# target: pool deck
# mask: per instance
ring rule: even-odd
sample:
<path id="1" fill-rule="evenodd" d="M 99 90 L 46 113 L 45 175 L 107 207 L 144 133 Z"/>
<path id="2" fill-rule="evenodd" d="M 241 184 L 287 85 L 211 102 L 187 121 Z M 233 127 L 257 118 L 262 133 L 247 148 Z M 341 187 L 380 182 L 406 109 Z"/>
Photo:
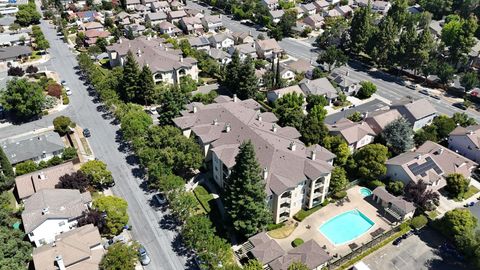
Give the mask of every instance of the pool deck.
<path id="1" fill-rule="evenodd" d="M 382 217 L 378 212 L 376 207 L 367 202 L 360 193 L 360 186 L 355 186 L 347 190 L 348 200 L 340 204 L 336 203 L 332 203 L 324 207 L 308 217 L 304 221 L 300 222 L 298 226 L 295 230 L 289 237 L 282 239 L 275 239 L 284 250 L 288 250 L 292 249 L 291 242 L 296 238 L 300 238 L 306 241 L 313 239 L 321 246 L 326 246 L 326 250 L 332 255 L 336 254 L 343 255 L 348 254 L 351 250 L 348 244 L 355 243 L 360 246 L 363 243 L 369 242 L 373 237 L 369 234 L 379 228 L 382 228 L 386 231 L 391 228 L 387 220 Z M 322 225 L 330 219 L 340 214 L 355 209 L 357 209 L 375 223 L 368 231 L 352 241 L 336 246 L 327 239 L 319 230 L 320 226 Z M 306 229 L 308 225 L 310 225 L 310 229 Z"/>

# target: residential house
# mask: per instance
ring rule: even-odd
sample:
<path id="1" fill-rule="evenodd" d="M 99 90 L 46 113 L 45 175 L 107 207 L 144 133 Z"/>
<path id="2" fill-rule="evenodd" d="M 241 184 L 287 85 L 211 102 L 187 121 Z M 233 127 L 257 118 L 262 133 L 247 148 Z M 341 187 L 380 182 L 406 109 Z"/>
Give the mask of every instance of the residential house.
<path id="1" fill-rule="evenodd" d="M 92 200 L 89 192 L 81 193 L 77 190 L 69 189 L 44 189 L 35 193 L 24 201 L 24 210 L 21 215 L 24 228 L 29 239 L 37 247 L 54 242 L 56 236 L 62 233 L 67 232 L 76 226 L 78 221 L 90 207 Z"/>
<path id="2" fill-rule="evenodd" d="M 330 3 L 325 0 L 318 0 L 312 3 L 316 6 L 316 13 L 323 13 L 323 12 L 328 10 L 330 6 Z"/>
<path id="3" fill-rule="evenodd" d="M 259 58 L 267 59 L 271 59 L 276 57 L 277 56 L 281 56 L 284 52 L 284 50 L 283 50 L 275 39 L 266 39 L 264 40 L 256 40 L 255 43 L 255 47 L 257 54 Z"/>
<path id="4" fill-rule="evenodd" d="M 269 15 L 272 20 L 272 22 L 277 23 L 279 22 L 281 18 L 284 14 L 285 12 L 281 9 L 277 10 L 269 10 Z"/>
<path id="5" fill-rule="evenodd" d="M 6 47 L 0 48 L 0 62 L 23 61 L 21 60 L 27 59 L 32 55 L 32 51 L 31 47 L 27 46 L 9 46 L 11 47 Z"/>
<path id="6" fill-rule="evenodd" d="M 398 111 L 394 109 L 390 110 L 379 110 L 368 113 L 365 114 L 364 120 L 372 129 L 375 133 L 377 135 L 379 135 L 384 129 L 387 125 L 396 120 L 402 117 Z"/>
<path id="7" fill-rule="evenodd" d="M 392 109 L 397 109 L 402 116 L 412 125 L 414 131 L 415 131 L 423 127 L 432 123 L 433 119 L 437 116 L 437 112 L 432 105 L 427 99 L 420 99 L 415 101 L 409 100 L 401 101 L 398 103 L 391 106 Z"/>
<path id="8" fill-rule="evenodd" d="M 63 152 L 65 146 L 60 136 L 56 133 L 52 131 L 48 131 L 40 134 L 32 134 L 16 138 L 7 139 L 1 142 L 0 145 L 12 165 L 29 160 L 32 160 L 36 162 L 45 161 L 55 156 L 60 156 Z"/>
<path id="9" fill-rule="evenodd" d="M 101 23 L 97 22 L 89 22 L 82 24 L 82 29 L 85 31 L 94 30 L 103 31 L 105 30 L 103 25 Z"/>
<path id="10" fill-rule="evenodd" d="M 126 6 L 127 10 L 134 10 L 136 5 L 142 4 L 140 0 L 126 0 Z"/>
<path id="11" fill-rule="evenodd" d="M 110 63 L 111 67 L 119 66 L 123 66 L 128 51 L 132 52 L 139 66 L 148 65 L 153 73 L 155 83 L 178 84 L 181 77 L 189 75 L 194 81 L 198 80 L 198 73 L 197 60 L 189 57 L 184 58 L 181 51 L 169 49 L 167 45 L 162 43 L 163 39 L 154 39 L 142 36 L 132 40 L 124 39 L 120 39 L 119 42 L 107 47 L 107 52 L 109 55 Z"/>
<path id="12" fill-rule="evenodd" d="M 335 83 L 342 91 L 345 94 L 349 96 L 353 96 L 357 95 L 358 91 L 360 90 L 361 86 L 359 81 L 351 78 L 348 71 L 347 72 L 346 74 L 339 73 L 334 71 L 328 77 L 331 81 Z"/>
<path id="13" fill-rule="evenodd" d="M 205 16 L 202 11 L 197 9 L 190 8 L 188 9 L 184 9 L 187 15 L 187 16 L 192 17 L 196 17 L 200 19 L 204 18 Z"/>
<path id="14" fill-rule="evenodd" d="M 146 5 L 144 6 L 149 6 L 154 3 L 158 1 L 156 0 L 141 0 L 141 4 Z"/>
<path id="15" fill-rule="evenodd" d="M 75 17 L 82 22 L 86 23 L 87 22 L 92 22 L 96 20 L 101 16 L 95 11 L 81 11 L 75 13 Z"/>
<path id="16" fill-rule="evenodd" d="M 146 13 L 148 13 L 150 10 L 150 6 L 146 7 L 148 6 L 141 4 L 137 4 L 139 5 L 135 5 L 134 9 L 136 13 L 141 15 L 141 17 L 144 17 Z"/>
<path id="17" fill-rule="evenodd" d="M 29 45 L 31 43 L 31 39 L 28 33 L 17 33 L 13 34 L 4 33 L 0 34 L 0 46 L 4 47 L 5 46 L 25 45 Z"/>
<path id="18" fill-rule="evenodd" d="M 311 80 L 304 80 L 300 83 L 300 87 L 305 94 L 308 95 L 321 95 L 325 97 L 329 103 L 331 103 L 338 98 L 337 90 L 334 87 L 327 78 L 317 78 L 319 79 Z"/>
<path id="19" fill-rule="evenodd" d="M 261 68 L 259 69 L 255 69 L 255 76 L 257 79 L 257 85 L 261 87 L 265 86 L 264 75 L 265 75 L 267 71 L 265 68 Z"/>
<path id="20" fill-rule="evenodd" d="M 187 16 L 187 15 L 184 10 L 181 10 L 177 11 L 170 11 L 168 14 L 168 20 L 172 23 L 178 23 L 182 18 Z"/>
<path id="21" fill-rule="evenodd" d="M 242 61 L 248 57 L 246 56 L 250 56 L 253 59 L 257 58 L 257 51 L 255 47 L 255 43 L 251 43 L 247 44 L 242 44 L 231 47 L 228 48 L 227 51 L 230 55 L 233 55 L 234 51 L 237 51 L 239 54 L 239 56 Z"/>
<path id="22" fill-rule="evenodd" d="M 124 32 L 126 36 L 127 32 L 127 31 L 131 31 L 133 33 L 134 37 L 137 37 L 143 35 L 143 34 L 146 29 L 147 28 L 143 25 L 138 23 L 133 23 L 125 27 Z"/>
<path id="23" fill-rule="evenodd" d="M 261 113 L 259 104 L 252 99 L 241 101 L 234 97 L 233 101 L 228 101 L 206 105 L 199 103 L 193 103 L 189 105 L 187 110 L 182 112 L 182 116 L 173 120 L 176 126 L 180 128 L 185 136 L 194 137 L 201 146 L 206 157 L 206 161 L 211 163 L 213 179 L 220 188 L 224 188 L 226 179 L 230 174 L 232 168 L 235 164 L 235 157 L 238 153 L 240 144 L 249 139 L 255 147 L 257 160 L 263 169 L 262 176 L 266 184 L 267 202 L 273 214 L 274 222 L 278 223 L 290 218 L 302 208 L 309 209 L 323 202 L 328 190 L 333 161 L 335 155 L 319 145 L 305 146 L 299 139 L 301 135 L 294 127 L 281 127 L 276 124 L 277 118 L 270 112 Z"/>
<path id="24" fill-rule="evenodd" d="M 412 181 L 417 183 L 420 179 L 427 184 L 429 189 L 438 190 L 446 185 L 445 177 L 453 173 L 457 173 L 462 174 L 465 178 L 469 179 L 473 170 L 478 166 L 478 164 L 443 146 L 428 140 L 414 151 L 404 153 L 386 161 L 387 171 L 387 176 L 391 179 L 399 180 L 407 184 Z"/>
<path id="25" fill-rule="evenodd" d="M 196 49 L 199 50 L 203 50 L 208 51 L 210 48 L 210 44 L 209 40 L 205 37 L 203 36 L 199 36 L 201 37 L 194 37 L 188 38 L 189 43 L 191 47 Z"/>
<path id="26" fill-rule="evenodd" d="M 175 0 L 174 0 L 170 2 L 170 5 L 171 9 L 175 11 L 184 10 L 184 6 L 183 2 Z"/>
<path id="27" fill-rule="evenodd" d="M 33 250 L 33 265 L 35 269 L 40 270 L 75 269 L 90 270 L 99 269 L 99 265 L 105 252 L 102 243 L 101 237 L 97 227 L 92 224 L 89 224 L 55 236 L 54 244 L 50 245 L 44 245 Z"/>
<path id="28" fill-rule="evenodd" d="M 156 12 L 162 12 L 167 13 L 171 11 L 170 5 L 169 5 L 168 1 L 157 1 L 152 3 L 151 4 L 151 11 L 155 13 Z"/>
<path id="29" fill-rule="evenodd" d="M 175 36 L 181 34 L 182 32 L 178 27 L 171 23 L 167 21 L 163 21 L 158 24 L 157 27 L 159 30 L 161 34 L 166 34 L 170 36 Z"/>
<path id="30" fill-rule="evenodd" d="M 296 76 L 295 72 L 292 70 L 286 65 L 282 63 L 280 65 L 280 78 L 288 83 L 290 83 L 294 81 Z"/>
<path id="31" fill-rule="evenodd" d="M 368 144 L 372 143 L 376 135 L 375 133 L 366 122 L 354 122 L 346 118 L 342 118 L 333 124 L 328 124 L 327 126 L 329 133 L 335 136 L 340 136 L 346 141 L 351 152 L 353 152 Z"/>
<path id="32" fill-rule="evenodd" d="M 248 43 L 254 43 L 255 40 L 254 39 L 251 34 L 251 32 L 234 32 L 231 34 L 234 39 L 235 45 L 243 44 Z"/>
<path id="33" fill-rule="evenodd" d="M 376 12 L 382 15 L 386 15 L 391 7 L 392 6 L 390 2 L 388 1 L 373 1 L 373 3 L 371 3 L 372 11 Z"/>
<path id="34" fill-rule="evenodd" d="M 390 194 L 385 188 L 384 186 L 379 186 L 373 190 L 372 199 L 376 203 L 380 204 L 384 211 L 389 214 L 393 217 L 399 222 L 412 218 L 416 209 L 413 203 L 405 200 L 404 198 Z"/>
<path id="35" fill-rule="evenodd" d="M 230 36 L 230 35 L 222 33 L 211 36 L 211 37 L 208 38 L 209 41 L 211 46 L 214 48 L 218 49 L 227 48 L 234 46 L 234 42 L 233 37 Z"/>
<path id="36" fill-rule="evenodd" d="M 297 20 L 301 19 L 305 14 L 305 11 L 298 5 L 293 8 L 296 10 L 297 16 Z"/>
<path id="37" fill-rule="evenodd" d="M 304 73 L 302 74 L 307 74 L 312 71 L 313 67 L 310 62 L 302 58 L 294 61 L 289 61 L 284 63 L 288 68 L 298 74 Z"/>
<path id="38" fill-rule="evenodd" d="M 306 4 L 301 4 L 300 6 L 303 10 L 305 15 L 306 13 L 308 17 L 309 16 L 313 15 L 317 13 L 317 8 L 315 4 L 313 3 L 310 3 Z"/>
<path id="39" fill-rule="evenodd" d="M 350 6 L 346 5 L 342 5 L 344 6 L 337 6 L 333 9 L 337 11 L 340 16 L 345 17 L 349 17 L 353 14 L 353 10 Z"/>
<path id="40" fill-rule="evenodd" d="M 444 23 L 443 19 L 442 21 L 435 20 L 431 20 L 429 26 L 429 28 L 431 32 L 434 36 L 436 38 L 440 38 L 441 36 L 442 31 Z"/>
<path id="41" fill-rule="evenodd" d="M 292 86 L 290 86 L 274 90 L 271 90 L 267 92 L 267 100 L 270 102 L 274 102 L 278 99 L 282 97 L 287 94 L 293 93 L 306 97 L 304 93 L 297 84 Z"/>
<path id="42" fill-rule="evenodd" d="M 279 8 L 279 1 L 277 0 L 262 0 L 261 3 L 262 4 L 266 6 L 269 10 L 275 10 Z"/>
<path id="43" fill-rule="evenodd" d="M 230 55 L 226 52 L 224 50 L 215 48 L 211 48 L 208 52 L 209 56 L 218 61 L 220 63 L 218 64 L 224 65 L 228 64 L 231 60 L 231 59 Z"/>
<path id="44" fill-rule="evenodd" d="M 180 28 L 187 34 L 203 34 L 204 30 L 202 22 L 200 18 L 194 17 L 184 17 L 180 19 L 179 24 Z"/>
<path id="45" fill-rule="evenodd" d="M 275 260 L 281 257 L 285 254 L 285 250 L 274 240 L 269 237 L 266 232 L 262 232 L 249 238 L 247 243 L 244 244 L 242 250 L 243 251 L 259 261 L 264 267 L 264 269 L 272 269 L 268 265 Z"/>
<path id="46" fill-rule="evenodd" d="M 106 31 L 102 31 L 94 29 L 93 30 L 89 30 L 84 32 L 85 34 L 85 45 L 88 46 L 95 44 L 99 37 L 100 38 L 106 38 L 110 37 L 110 32 Z"/>
<path id="47" fill-rule="evenodd" d="M 449 136 L 448 143 L 448 147 L 454 151 L 476 162 L 480 162 L 480 125 L 474 125 L 464 128 L 466 127 L 459 126 L 452 131 Z"/>
<path id="48" fill-rule="evenodd" d="M 55 166 L 47 168 L 23 175 L 17 176 L 15 179 L 15 189 L 19 199 L 23 200 L 29 197 L 35 193 L 41 190 L 46 189 L 55 189 L 56 185 L 60 183 L 60 177 L 75 172 L 72 162 L 67 162 L 62 164 Z"/>
<path id="49" fill-rule="evenodd" d="M 309 16 L 304 19 L 303 22 L 307 25 L 313 29 L 319 29 L 323 27 L 324 23 L 324 19 L 322 15 L 318 14 L 314 14 L 314 15 Z"/>
<path id="50" fill-rule="evenodd" d="M 147 13 L 145 16 L 145 20 L 151 24 L 153 26 L 155 26 L 163 22 L 166 22 L 167 18 L 167 14 L 162 11 L 158 12 L 152 13 Z"/>
<path id="51" fill-rule="evenodd" d="M 201 19 L 204 26 L 209 31 L 215 31 L 217 32 L 223 28 L 222 15 L 208 15 Z"/>

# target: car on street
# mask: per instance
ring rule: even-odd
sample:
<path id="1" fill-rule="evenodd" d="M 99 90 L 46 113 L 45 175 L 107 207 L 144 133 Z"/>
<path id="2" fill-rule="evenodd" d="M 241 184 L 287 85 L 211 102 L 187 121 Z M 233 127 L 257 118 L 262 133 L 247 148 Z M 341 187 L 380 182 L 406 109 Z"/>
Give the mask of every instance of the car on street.
<path id="1" fill-rule="evenodd" d="M 425 95 L 429 95 L 429 92 L 427 90 L 423 89 L 418 92 Z"/>
<path id="2" fill-rule="evenodd" d="M 406 87 L 412 90 L 416 90 L 417 89 L 417 85 L 415 84 L 410 84 L 406 85 Z"/>
<path id="3" fill-rule="evenodd" d="M 266 27 L 261 27 L 263 28 L 259 28 L 258 31 L 265 32 L 267 32 L 269 29 Z"/>
<path id="4" fill-rule="evenodd" d="M 66 86 L 66 81 L 64 80 L 62 80 L 61 83 L 62 86 Z"/>
<path id="5" fill-rule="evenodd" d="M 463 102 L 457 102 L 459 103 L 454 103 L 452 104 L 453 106 L 462 110 L 466 110 L 467 108 L 464 104 Z"/>
<path id="6" fill-rule="evenodd" d="M 84 137 L 90 137 L 91 135 L 90 130 L 88 128 L 84 128 L 82 134 L 83 132 Z"/>
<path id="7" fill-rule="evenodd" d="M 147 251 L 144 246 L 140 246 L 138 250 L 139 255 L 139 259 L 142 265 L 148 265 L 151 261 L 150 257 L 149 256 Z"/>
<path id="8" fill-rule="evenodd" d="M 397 246 L 398 245 L 399 245 L 402 240 L 402 237 L 400 237 L 398 238 L 393 241 L 393 245 Z"/>
<path id="9" fill-rule="evenodd" d="M 69 87 L 65 87 L 65 91 L 67 95 L 67 96 L 71 96 L 73 94 L 70 88 Z"/>
<path id="10" fill-rule="evenodd" d="M 164 205 L 167 201 L 164 195 L 160 193 L 156 194 L 153 197 L 156 203 L 161 206 L 162 205 Z"/>
<path id="11" fill-rule="evenodd" d="M 115 243 L 120 242 L 126 244 L 127 242 L 127 240 L 125 236 L 123 235 L 118 235 L 108 240 L 108 241 L 103 244 L 104 248 L 107 249 L 112 245 Z"/>
<path id="12" fill-rule="evenodd" d="M 441 99 L 439 95 L 435 94 L 431 94 L 430 96 L 435 99 L 440 100 Z"/>

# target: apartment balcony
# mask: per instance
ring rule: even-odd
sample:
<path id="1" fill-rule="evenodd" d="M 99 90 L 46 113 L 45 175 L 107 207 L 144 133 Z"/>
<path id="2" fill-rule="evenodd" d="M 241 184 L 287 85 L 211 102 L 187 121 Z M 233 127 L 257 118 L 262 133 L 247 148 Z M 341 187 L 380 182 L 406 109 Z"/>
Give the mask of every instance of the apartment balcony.
<path id="1" fill-rule="evenodd" d="M 281 198 L 279 202 L 281 204 L 290 204 L 291 202 L 291 198 Z"/>
<path id="2" fill-rule="evenodd" d="M 324 184 L 323 182 L 317 182 L 314 187 L 314 189 L 322 188 L 323 190 Z"/>

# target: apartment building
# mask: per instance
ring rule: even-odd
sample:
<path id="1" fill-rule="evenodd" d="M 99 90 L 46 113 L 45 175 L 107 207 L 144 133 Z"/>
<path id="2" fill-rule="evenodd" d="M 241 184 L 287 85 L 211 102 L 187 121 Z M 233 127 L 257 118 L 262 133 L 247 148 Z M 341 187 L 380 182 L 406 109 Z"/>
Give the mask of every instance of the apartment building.
<path id="1" fill-rule="evenodd" d="M 195 103 L 190 104 L 182 116 L 174 119 L 175 125 L 180 128 L 186 137 L 194 137 L 202 147 L 206 158 L 211 167 L 214 180 L 219 187 L 224 188 L 235 162 L 235 158 L 238 153 L 240 145 L 245 141 L 250 140 L 255 147 L 257 159 L 263 169 L 262 174 L 266 184 L 266 191 L 268 204 L 272 211 L 275 223 L 278 223 L 292 217 L 302 208 L 309 209 L 323 202 L 328 191 L 333 161 L 335 155 L 319 145 L 306 146 L 299 140 L 300 134 L 294 127 L 281 127 L 275 122 L 279 121 L 273 113 L 260 111 L 260 105 L 255 101 L 251 99 L 241 101 L 235 97 L 233 99 L 223 96 L 216 98 L 217 103 L 206 105 Z"/>

